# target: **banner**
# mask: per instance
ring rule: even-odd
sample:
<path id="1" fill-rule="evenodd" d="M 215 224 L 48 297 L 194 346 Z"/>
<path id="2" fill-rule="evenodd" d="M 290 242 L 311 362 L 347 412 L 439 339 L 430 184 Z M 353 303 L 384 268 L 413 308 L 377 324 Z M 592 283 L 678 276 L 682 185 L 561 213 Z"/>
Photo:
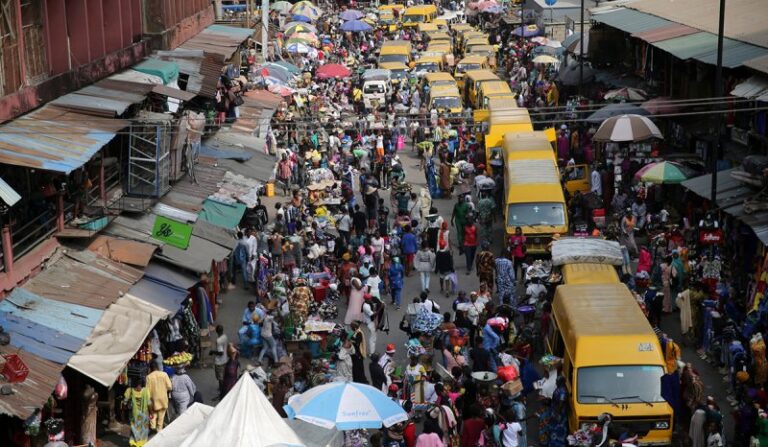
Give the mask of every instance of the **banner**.
<path id="1" fill-rule="evenodd" d="M 188 248 L 193 229 L 191 224 L 179 222 L 159 215 L 156 218 L 152 232 L 152 238 L 163 242 L 175 247 L 185 250 Z"/>

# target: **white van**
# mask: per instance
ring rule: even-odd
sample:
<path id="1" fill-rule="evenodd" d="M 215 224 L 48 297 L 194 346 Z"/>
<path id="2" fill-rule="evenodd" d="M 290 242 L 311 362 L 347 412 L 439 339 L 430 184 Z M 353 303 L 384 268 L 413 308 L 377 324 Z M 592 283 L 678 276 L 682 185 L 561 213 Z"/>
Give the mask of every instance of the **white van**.
<path id="1" fill-rule="evenodd" d="M 380 109 L 386 107 L 386 101 L 391 89 L 391 74 L 390 70 L 382 69 L 370 69 L 363 73 L 363 98 L 364 104 L 367 109 Z"/>

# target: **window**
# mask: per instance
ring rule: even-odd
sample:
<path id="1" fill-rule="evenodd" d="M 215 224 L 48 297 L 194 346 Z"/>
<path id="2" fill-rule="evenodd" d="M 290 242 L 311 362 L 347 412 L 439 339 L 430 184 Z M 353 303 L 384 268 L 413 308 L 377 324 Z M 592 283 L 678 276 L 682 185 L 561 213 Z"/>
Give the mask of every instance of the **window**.
<path id="1" fill-rule="evenodd" d="M 510 204 L 508 207 L 508 217 L 507 226 L 532 226 L 547 225 L 555 227 L 565 225 L 565 215 L 563 203 L 552 203 L 544 202 L 542 203 L 530 203 Z"/>
<path id="2" fill-rule="evenodd" d="M 46 54 L 46 40 L 43 25 L 43 10 L 41 1 L 26 0 L 21 2 L 22 29 L 25 47 L 26 72 L 27 80 L 32 82 L 44 79 L 48 73 L 48 68 Z"/>
<path id="3" fill-rule="evenodd" d="M 661 395 L 661 379 L 664 374 L 663 367 L 655 365 L 618 365 L 614 366 L 584 367 L 577 369 L 577 399 L 579 403 L 592 404 L 612 403 L 619 404 L 625 403 L 660 402 L 665 401 Z"/>

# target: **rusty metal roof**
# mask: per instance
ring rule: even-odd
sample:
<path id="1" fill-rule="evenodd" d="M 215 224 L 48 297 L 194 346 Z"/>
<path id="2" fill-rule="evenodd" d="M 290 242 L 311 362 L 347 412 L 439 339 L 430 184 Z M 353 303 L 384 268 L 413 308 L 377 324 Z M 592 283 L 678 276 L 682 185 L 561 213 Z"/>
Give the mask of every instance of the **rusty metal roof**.
<path id="1" fill-rule="evenodd" d="M 170 192 L 163 197 L 159 202 L 185 211 L 196 213 L 200 211 L 204 200 L 219 189 L 219 185 L 224 177 L 226 170 L 219 167 L 201 162 L 195 165 L 195 181 L 192 181 L 188 175 L 174 184 Z"/>
<path id="2" fill-rule="evenodd" d="M 184 101 L 189 101 L 193 99 L 196 95 L 192 93 L 175 88 L 166 86 L 156 85 L 152 90 L 152 92 L 158 94 L 166 96 Z"/>
<path id="3" fill-rule="evenodd" d="M 25 351 L 17 352 L 17 348 L 10 346 L 0 346 L 0 354 L 18 354 L 30 371 L 25 381 L 10 385 L 15 394 L 7 395 L 0 395 L 0 414 L 14 416 L 23 420 L 29 417 L 37 408 L 41 408 L 49 398 L 57 383 L 64 365 L 52 362 Z"/>
<path id="4" fill-rule="evenodd" d="M 177 62 L 180 74 L 185 76 L 187 80 L 185 91 L 210 98 L 214 98 L 216 94 L 218 81 L 220 76 L 223 63 L 223 58 L 219 55 L 199 50 L 191 50 L 178 48 L 171 51 L 159 51 L 152 56 L 162 60 Z"/>
<path id="5" fill-rule="evenodd" d="M 105 119 L 66 110 L 49 105 L 0 126 L 0 163 L 61 172 L 68 174 L 88 162 L 94 154 L 115 137 L 118 131 L 128 125 L 128 121 L 116 119 Z"/>
<path id="6" fill-rule="evenodd" d="M 95 238 L 93 242 L 88 247 L 88 249 L 102 256 L 118 263 L 123 263 L 139 267 L 146 267 L 150 261 L 157 247 L 151 244 L 147 244 L 136 241 L 115 238 L 101 235 Z"/>
<path id="7" fill-rule="evenodd" d="M 639 32 L 632 34 L 631 36 L 645 41 L 649 43 L 665 40 L 697 33 L 700 30 L 681 24 L 676 23 L 669 26 L 662 27 Z"/>
<path id="8" fill-rule="evenodd" d="M 89 251 L 66 251 L 62 250 L 42 272 L 25 284 L 24 288 L 38 295 L 67 303 L 77 304 L 97 309 L 105 309 L 118 299 L 120 295 L 126 293 L 143 275 L 142 271 L 124 264 L 120 264 Z"/>
<path id="9" fill-rule="evenodd" d="M 246 28 L 240 28 L 215 24 L 208 27 L 195 36 L 183 43 L 179 48 L 191 50 L 201 50 L 220 55 L 225 61 L 231 58 L 243 42 L 253 36 L 254 30 Z"/>

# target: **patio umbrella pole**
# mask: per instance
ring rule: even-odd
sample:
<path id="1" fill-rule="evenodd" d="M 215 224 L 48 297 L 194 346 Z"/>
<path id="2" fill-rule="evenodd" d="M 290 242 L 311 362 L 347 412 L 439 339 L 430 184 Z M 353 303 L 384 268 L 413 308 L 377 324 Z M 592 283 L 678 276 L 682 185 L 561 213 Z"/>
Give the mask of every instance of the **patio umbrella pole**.
<path id="1" fill-rule="evenodd" d="M 717 61 L 715 77 L 715 94 L 718 98 L 723 96 L 723 82 L 722 75 L 724 28 L 725 10 L 725 0 L 720 0 L 719 5 L 719 16 L 717 48 Z M 711 160 L 711 189 L 710 193 L 711 205 L 714 209 L 717 207 L 716 199 L 717 183 L 717 165 L 719 153 L 721 149 L 721 132 L 723 121 L 723 115 L 719 113 L 717 117 L 716 138 L 715 143 L 712 149 Z M 713 260 L 715 253 L 715 247 L 713 244 L 710 255 Z"/>
<path id="2" fill-rule="evenodd" d="M 585 4 L 584 0 L 581 0 L 580 5 L 580 20 L 581 22 L 580 27 L 581 35 L 579 45 L 580 60 L 579 63 L 579 85 L 578 90 L 579 96 L 582 96 L 583 78 L 583 72 L 584 50 L 585 33 L 584 26 L 584 14 Z"/>

